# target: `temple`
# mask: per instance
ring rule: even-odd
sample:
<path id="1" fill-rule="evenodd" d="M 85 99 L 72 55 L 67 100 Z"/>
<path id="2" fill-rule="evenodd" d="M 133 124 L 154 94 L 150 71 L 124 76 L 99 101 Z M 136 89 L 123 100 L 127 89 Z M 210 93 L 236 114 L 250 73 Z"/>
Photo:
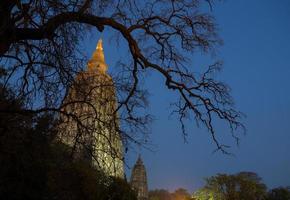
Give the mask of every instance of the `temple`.
<path id="1" fill-rule="evenodd" d="M 124 178 L 123 155 L 123 148 L 122 139 L 119 130 L 119 122 L 118 115 L 116 111 L 117 105 L 117 100 L 113 80 L 107 72 L 108 67 L 105 61 L 101 38 L 98 42 L 97 47 L 87 65 L 87 69 L 77 74 L 73 84 L 69 89 L 63 104 L 63 113 L 61 117 L 61 123 L 59 126 L 59 137 L 61 141 L 72 147 L 75 151 L 76 157 L 90 162 L 97 167 L 104 171 L 107 175 L 111 176 Z"/>
<path id="2" fill-rule="evenodd" d="M 132 170 L 130 183 L 132 188 L 136 191 L 137 194 L 138 200 L 148 200 L 148 191 L 147 178 L 146 171 L 145 167 L 141 158 L 141 156 L 139 156 L 136 163 L 133 168 Z"/>

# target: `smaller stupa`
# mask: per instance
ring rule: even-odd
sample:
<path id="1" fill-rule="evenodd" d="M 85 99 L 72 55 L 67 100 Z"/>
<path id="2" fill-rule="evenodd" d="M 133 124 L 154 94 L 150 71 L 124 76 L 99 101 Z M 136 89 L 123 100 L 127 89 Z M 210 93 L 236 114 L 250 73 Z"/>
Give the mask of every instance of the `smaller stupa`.
<path id="1" fill-rule="evenodd" d="M 139 156 L 132 170 L 130 183 L 132 188 L 136 191 L 138 199 L 139 200 L 148 200 L 148 192 L 147 179 L 146 170 L 140 155 Z"/>

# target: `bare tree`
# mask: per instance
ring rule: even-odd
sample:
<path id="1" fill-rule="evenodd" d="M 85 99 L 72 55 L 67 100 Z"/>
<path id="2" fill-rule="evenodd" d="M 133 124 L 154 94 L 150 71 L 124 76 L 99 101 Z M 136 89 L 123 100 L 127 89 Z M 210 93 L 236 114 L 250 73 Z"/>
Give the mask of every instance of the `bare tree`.
<path id="1" fill-rule="evenodd" d="M 184 120 L 189 117 L 194 117 L 195 121 L 207 128 L 218 149 L 226 153 L 225 146 L 217 140 L 213 121 L 219 119 L 228 123 L 232 136 L 238 141 L 237 129 L 245 129 L 240 121 L 241 113 L 235 110 L 228 86 L 214 78 L 213 74 L 220 70 L 222 63 L 218 61 L 209 66 L 205 67 L 203 73 L 200 73 L 196 66 L 191 65 L 190 56 L 196 52 L 212 53 L 221 44 L 221 40 L 217 35 L 214 17 L 207 13 L 205 7 L 212 9 L 213 0 L 156 0 L 152 1 L 118 0 L 65 0 L 30 0 L 26 1 L 16 0 L 1 0 L 0 5 L 0 54 L 2 67 L 7 75 L 3 80 L 4 85 L 13 85 L 18 94 L 25 96 L 28 100 L 27 113 L 37 113 L 51 111 L 58 113 L 63 112 L 64 98 L 68 90 L 74 83 L 74 77 L 86 65 L 85 60 L 80 51 L 81 42 L 94 26 L 101 32 L 105 29 L 109 29 L 116 34 L 117 38 L 126 41 L 130 55 L 119 76 L 113 78 L 118 96 L 118 105 L 116 109 L 120 114 L 122 134 L 128 139 L 138 142 L 136 134 L 146 132 L 147 124 L 150 120 L 150 116 L 139 110 L 145 108 L 147 103 L 145 91 L 141 89 L 140 80 L 145 71 L 149 70 L 163 77 L 168 90 L 177 91 L 180 98 L 174 105 L 173 112 L 177 113 L 182 126 L 182 132 L 185 137 L 186 133 Z M 8 108 L 0 112 L 17 112 Z M 69 116 L 77 120 L 77 116 Z"/>

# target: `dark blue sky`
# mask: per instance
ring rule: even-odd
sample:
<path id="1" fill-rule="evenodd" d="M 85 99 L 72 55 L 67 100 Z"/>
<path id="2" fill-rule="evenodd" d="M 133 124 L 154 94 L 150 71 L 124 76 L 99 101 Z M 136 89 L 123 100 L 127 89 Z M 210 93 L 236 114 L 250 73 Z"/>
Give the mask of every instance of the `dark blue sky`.
<path id="1" fill-rule="evenodd" d="M 224 155 L 220 153 L 211 154 L 215 147 L 210 138 L 209 133 L 204 130 L 194 127 L 194 123 L 190 124 L 190 134 L 186 145 L 181 136 L 180 126 L 176 119 L 169 117 L 169 102 L 175 98 L 175 93 L 168 92 L 164 85 L 164 81 L 159 77 L 152 75 L 146 79 L 146 85 L 150 90 L 150 110 L 156 119 L 152 126 L 151 142 L 155 144 L 154 152 L 142 149 L 141 151 L 147 170 L 149 185 L 149 189 L 162 188 L 173 190 L 179 187 L 183 187 L 191 191 L 195 190 L 204 184 L 203 178 L 220 173 L 235 173 L 241 171 L 252 171 L 261 176 L 269 188 L 280 186 L 290 185 L 290 54 L 290 0 L 234 0 L 215 4 L 213 12 L 219 26 L 219 33 L 225 44 L 218 51 L 216 57 L 224 60 L 224 69 L 218 78 L 223 80 L 230 85 L 236 103 L 236 107 L 247 115 L 245 122 L 247 129 L 247 135 L 241 137 L 241 143 L 238 148 L 223 125 L 218 127 L 219 138 L 225 143 L 232 145 L 231 152 L 235 153 L 235 157 Z M 118 48 L 109 40 L 110 30 L 103 32 L 104 48 L 107 62 L 112 69 L 115 65 L 120 56 L 125 56 L 122 44 Z M 86 46 L 88 55 L 92 53 L 100 35 L 96 34 Z M 129 152 L 127 156 L 129 165 L 133 165 L 137 157 L 138 149 Z M 198 55 L 193 58 L 198 60 Z"/>

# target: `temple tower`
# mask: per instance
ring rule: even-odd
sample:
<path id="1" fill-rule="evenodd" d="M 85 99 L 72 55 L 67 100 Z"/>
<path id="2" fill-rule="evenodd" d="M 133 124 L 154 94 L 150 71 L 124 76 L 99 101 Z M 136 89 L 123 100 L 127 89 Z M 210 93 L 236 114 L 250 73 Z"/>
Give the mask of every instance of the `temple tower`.
<path id="1" fill-rule="evenodd" d="M 148 191 L 147 178 L 146 171 L 145 167 L 141 158 L 141 156 L 139 156 L 136 163 L 133 168 L 132 170 L 130 183 L 132 188 L 137 192 L 137 194 L 138 200 L 148 200 Z"/>
<path id="2" fill-rule="evenodd" d="M 107 72 L 108 67 L 105 60 L 102 43 L 101 38 L 98 42 L 96 49 L 88 63 L 86 70 L 78 73 L 73 84 L 69 89 L 63 104 L 63 110 L 65 114 L 60 115 L 62 121 L 59 127 L 59 133 L 60 139 L 74 149 L 76 157 L 87 160 L 97 167 L 103 170 L 107 175 L 124 178 L 123 155 L 123 146 L 120 134 L 119 133 L 119 122 L 118 115 L 116 111 L 117 105 L 117 100 L 113 80 Z"/>

